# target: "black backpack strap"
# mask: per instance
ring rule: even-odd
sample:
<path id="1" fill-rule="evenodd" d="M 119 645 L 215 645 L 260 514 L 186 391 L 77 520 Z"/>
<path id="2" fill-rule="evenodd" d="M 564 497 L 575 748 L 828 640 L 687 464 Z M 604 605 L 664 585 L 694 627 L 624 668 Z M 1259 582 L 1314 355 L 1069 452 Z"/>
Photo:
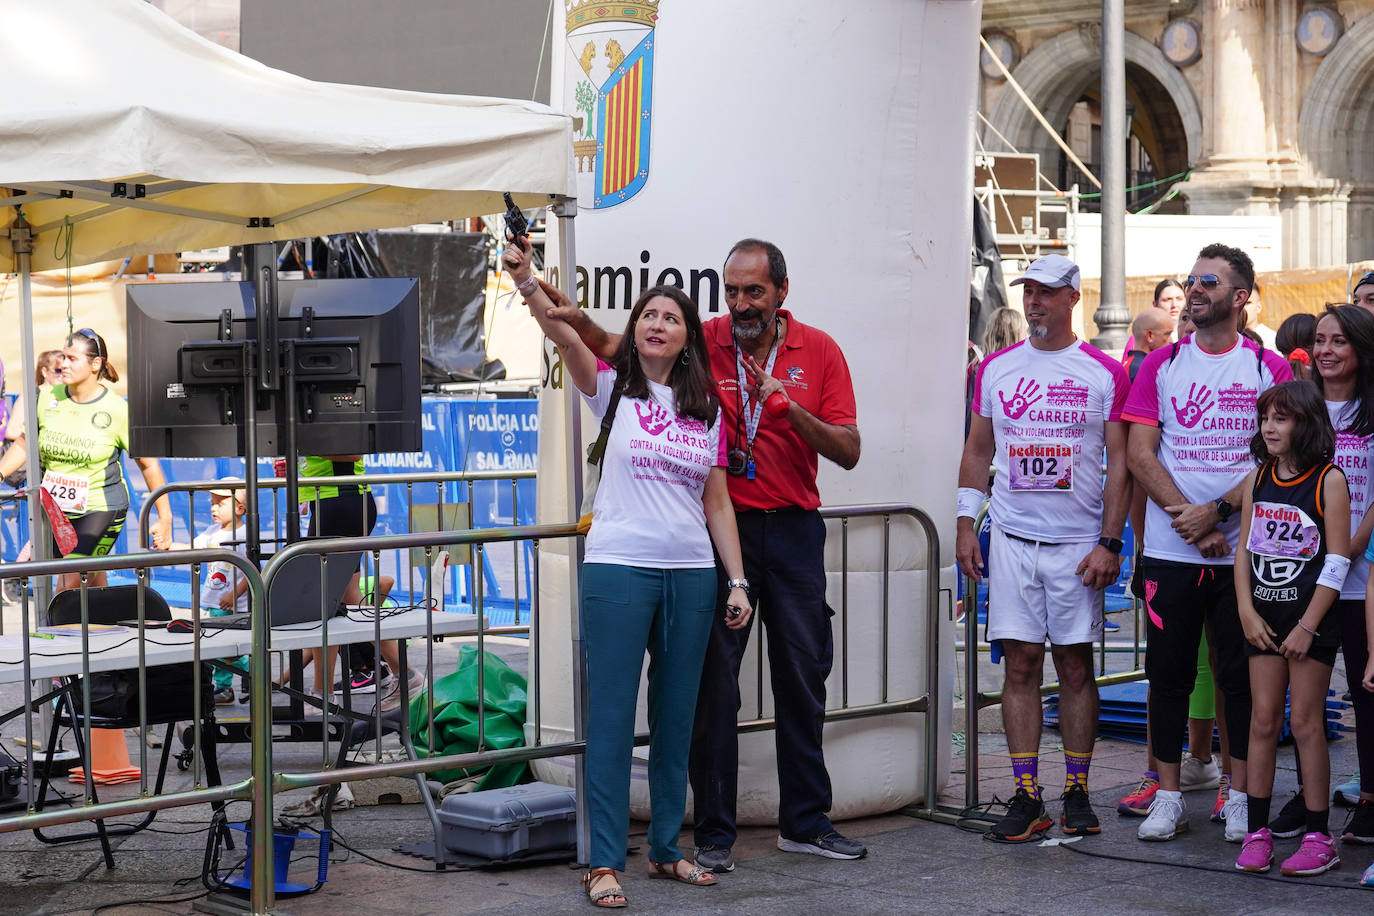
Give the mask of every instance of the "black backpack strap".
<path id="1" fill-rule="evenodd" d="M 621 395 L 621 389 L 617 380 L 606 411 L 602 418 L 599 434 L 588 453 L 588 463 L 597 465 L 601 464 L 615 417 Z"/>

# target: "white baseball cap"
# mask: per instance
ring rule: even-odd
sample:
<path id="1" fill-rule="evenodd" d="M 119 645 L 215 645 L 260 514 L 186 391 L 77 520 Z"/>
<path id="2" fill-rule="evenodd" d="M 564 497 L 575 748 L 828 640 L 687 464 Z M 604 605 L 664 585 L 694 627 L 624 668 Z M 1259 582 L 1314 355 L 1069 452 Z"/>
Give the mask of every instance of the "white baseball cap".
<path id="1" fill-rule="evenodd" d="M 1076 290 L 1080 290 L 1080 269 L 1074 262 L 1060 254 L 1050 254 L 1039 258 L 1030 264 L 1024 275 L 1012 281 L 1010 285 L 1016 285 L 1033 280 L 1047 287 L 1055 288 L 1069 286 Z"/>

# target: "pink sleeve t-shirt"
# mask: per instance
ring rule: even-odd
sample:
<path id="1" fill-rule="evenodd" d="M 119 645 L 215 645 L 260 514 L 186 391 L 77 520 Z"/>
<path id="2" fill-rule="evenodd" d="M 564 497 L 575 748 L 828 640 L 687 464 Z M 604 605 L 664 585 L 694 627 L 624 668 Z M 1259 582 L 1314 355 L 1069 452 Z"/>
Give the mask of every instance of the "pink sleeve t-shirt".
<path id="1" fill-rule="evenodd" d="M 1350 496 L 1350 531 L 1353 535 L 1370 509 L 1373 494 L 1370 477 L 1371 461 L 1374 456 L 1374 435 L 1361 436 L 1349 431 L 1354 422 L 1359 405 L 1359 401 L 1341 402 L 1326 401 L 1327 409 L 1336 434 L 1333 463 L 1345 473 Z M 1339 597 L 1345 600 L 1365 600 L 1370 563 L 1362 554 L 1353 558 Z"/>
<path id="2" fill-rule="evenodd" d="M 649 397 L 640 399 L 621 397 L 608 441 L 593 509 L 593 523 L 586 539 L 585 561 L 657 568 L 713 568 L 714 558 L 702 503 L 706 480 L 713 467 L 727 465 L 720 410 L 712 425 L 676 413 L 672 388 L 649 381 Z M 604 416 L 617 375 L 612 369 L 598 371 L 596 396 L 584 397 L 597 418 Z"/>
<path id="3" fill-rule="evenodd" d="M 988 356 L 977 370 L 973 409 L 992 421 L 994 433 L 994 481 L 990 512 L 994 522 L 1004 531 L 1020 537 L 1049 542 L 1092 542 L 1100 537 L 1106 423 L 1118 421 L 1130 385 L 1124 368 L 1088 343 L 1077 341 L 1068 347 L 1052 351 L 1037 350 L 1026 341 Z"/>
<path id="4" fill-rule="evenodd" d="M 1290 365 L 1275 351 L 1261 349 L 1244 337 L 1224 353 L 1210 353 L 1197 346 L 1192 335 L 1177 344 L 1156 349 L 1144 360 L 1129 394 L 1123 416 L 1128 421 L 1160 428 L 1159 460 L 1189 504 L 1213 502 L 1237 486 L 1256 465 L 1248 448 L 1257 427 L 1257 398 L 1261 392 L 1292 377 Z M 1240 524 L 1239 512 L 1217 527 L 1230 543 L 1231 553 L 1223 558 L 1205 558 L 1173 530 L 1170 516 L 1152 500 L 1147 500 L 1144 548 L 1146 557 L 1192 564 L 1233 565 Z"/>

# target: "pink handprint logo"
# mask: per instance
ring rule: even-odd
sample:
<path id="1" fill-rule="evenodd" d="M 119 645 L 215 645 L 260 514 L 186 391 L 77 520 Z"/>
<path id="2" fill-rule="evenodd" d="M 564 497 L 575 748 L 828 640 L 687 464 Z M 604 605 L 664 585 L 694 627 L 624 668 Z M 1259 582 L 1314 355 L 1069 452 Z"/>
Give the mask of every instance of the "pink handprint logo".
<path id="1" fill-rule="evenodd" d="M 1018 383 L 1010 401 L 1005 398 L 1003 392 L 999 391 L 998 396 L 1003 408 L 1005 416 L 1010 419 L 1019 419 L 1031 406 L 1042 398 L 1038 382 L 1021 378 Z"/>
<path id="2" fill-rule="evenodd" d="M 1212 392 L 1205 384 L 1194 383 L 1190 386 L 1189 397 L 1181 409 L 1178 404 L 1176 398 L 1171 397 L 1171 402 L 1173 406 L 1177 420 L 1183 427 L 1191 429 L 1197 425 L 1205 412 L 1213 406 L 1214 402 L 1211 398 Z"/>
<path id="3" fill-rule="evenodd" d="M 658 435 L 672 423 L 672 419 L 666 411 L 656 403 L 650 402 L 647 411 L 642 403 L 636 402 L 635 406 L 641 427 L 648 435 Z"/>

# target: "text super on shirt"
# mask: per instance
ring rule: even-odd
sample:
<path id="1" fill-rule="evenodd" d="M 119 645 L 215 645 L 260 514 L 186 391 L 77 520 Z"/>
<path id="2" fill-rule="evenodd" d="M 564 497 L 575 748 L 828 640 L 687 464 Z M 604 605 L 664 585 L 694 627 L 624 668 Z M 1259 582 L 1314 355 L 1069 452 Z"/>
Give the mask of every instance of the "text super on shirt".
<path id="1" fill-rule="evenodd" d="M 1024 341 L 988 356 L 977 370 L 974 394 L 975 411 L 992 421 L 994 433 L 994 479 L 990 513 L 994 522 L 1005 532 L 1025 538 L 1051 542 L 1096 541 L 1101 531 L 1105 423 L 1120 420 L 1130 382 L 1122 365 L 1089 344 L 1077 340 L 1068 347 L 1050 351 L 1039 350 Z"/>
<path id="2" fill-rule="evenodd" d="M 585 562 L 661 568 L 709 568 L 715 565 L 702 502 L 706 481 L 712 468 L 727 464 L 719 409 L 713 425 L 677 414 L 672 388 L 648 380 L 649 397 L 640 399 L 621 396 L 603 459 L 601 477 L 594 502 L 592 526 L 586 538 Z M 594 415 L 603 417 L 617 376 L 613 369 L 598 370 L 596 396 L 584 396 Z"/>
<path id="3" fill-rule="evenodd" d="M 1132 386 L 1123 416 L 1127 421 L 1160 428 L 1159 460 L 1188 504 L 1205 504 L 1217 500 L 1239 484 L 1256 465 L 1248 448 L 1258 425 L 1256 402 L 1261 392 L 1292 377 L 1290 366 L 1281 356 L 1242 337 L 1227 352 L 1210 353 L 1195 344 L 1191 335 L 1175 345 L 1161 347 L 1148 355 Z M 1146 557 L 1192 564 L 1232 565 L 1239 534 L 1239 512 L 1217 527 L 1226 537 L 1232 551 L 1225 557 L 1205 558 L 1173 530 L 1171 517 L 1151 499 L 1147 501 L 1143 551 Z"/>

